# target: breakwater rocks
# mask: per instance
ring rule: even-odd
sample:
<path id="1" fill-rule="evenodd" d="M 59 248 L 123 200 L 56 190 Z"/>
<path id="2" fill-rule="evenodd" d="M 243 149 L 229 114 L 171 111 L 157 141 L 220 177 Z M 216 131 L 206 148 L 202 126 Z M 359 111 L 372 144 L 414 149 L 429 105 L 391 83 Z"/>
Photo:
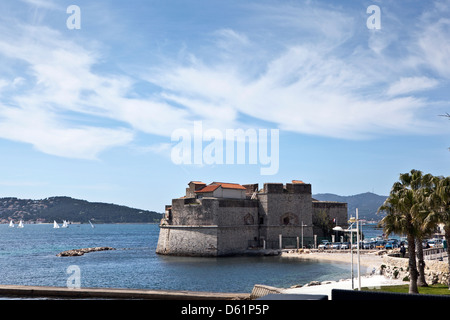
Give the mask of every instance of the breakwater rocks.
<path id="1" fill-rule="evenodd" d="M 81 256 L 87 253 L 93 252 L 100 251 L 117 250 L 115 248 L 109 247 L 92 247 L 94 248 L 91 248 L 75 249 L 62 252 L 57 255 L 59 257 L 64 257 Z"/>

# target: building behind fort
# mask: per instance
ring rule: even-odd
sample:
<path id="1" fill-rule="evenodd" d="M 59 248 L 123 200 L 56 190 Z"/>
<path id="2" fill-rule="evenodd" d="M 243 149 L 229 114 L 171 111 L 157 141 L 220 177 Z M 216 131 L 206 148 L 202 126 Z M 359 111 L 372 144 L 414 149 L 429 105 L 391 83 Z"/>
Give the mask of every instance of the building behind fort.
<path id="1" fill-rule="evenodd" d="M 185 196 L 172 200 L 172 204 L 167 206 L 160 224 L 160 232 L 156 252 L 160 254 L 190 256 L 222 256 L 244 254 L 261 250 L 302 247 L 313 247 L 323 234 L 320 226 L 315 222 L 319 216 L 337 220 L 342 227 L 346 226 L 347 220 L 347 203 L 319 201 L 312 198 L 311 185 L 298 180 L 294 180 L 290 183 L 264 183 L 263 188 L 259 189 L 259 184 L 251 184 L 243 185 L 232 183 L 214 182 L 208 185 L 199 181 L 191 181 L 188 185 Z"/>

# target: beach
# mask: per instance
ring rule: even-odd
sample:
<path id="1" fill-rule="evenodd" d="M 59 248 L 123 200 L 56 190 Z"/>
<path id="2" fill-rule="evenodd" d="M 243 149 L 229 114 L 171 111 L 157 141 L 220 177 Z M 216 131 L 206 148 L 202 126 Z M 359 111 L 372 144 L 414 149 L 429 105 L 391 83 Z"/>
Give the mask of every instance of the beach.
<path id="1" fill-rule="evenodd" d="M 289 252 L 283 252 L 281 256 L 288 258 L 309 259 L 307 260 L 327 261 L 334 262 L 351 263 L 351 252 L 318 252 L 320 251 L 305 253 L 298 253 L 294 251 Z M 384 255 L 380 255 L 378 251 L 368 251 L 360 254 L 360 265 L 365 269 L 378 268 L 383 263 L 383 259 Z M 357 255 L 355 251 L 353 254 L 353 262 L 356 266 L 357 260 Z"/>
<path id="2" fill-rule="evenodd" d="M 391 285 L 407 284 L 408 283 L 398 279 L 391 279 L 379 274 L 378 270 L 384 262 L 384 255 L 379 255 L 377 251 L 360 254 L 360 263 L 361 287 L 377 287 Z M 350 266 L 349 269 L 349 275 L 348 279 L 343 279 L 339 281 L 323 281 L 319 284 L 307 284 L 297 287 L 283 289 L 281 293 L 290 294 L 314 294 L 327 295 L 331 300 L 331 293 L 332 289 L 357 289 L 359 284 L 357 270 L 357 254 L 353 253 L 354 273 L 353 286 L 352 283 Z M 351 253 L 343 252 L 313 252 L 309 253 L 283 252 L 282 256 L 286 258 L 310 260 L 315 260 L 319 262 L 334 262 L 351 264 Z"/>

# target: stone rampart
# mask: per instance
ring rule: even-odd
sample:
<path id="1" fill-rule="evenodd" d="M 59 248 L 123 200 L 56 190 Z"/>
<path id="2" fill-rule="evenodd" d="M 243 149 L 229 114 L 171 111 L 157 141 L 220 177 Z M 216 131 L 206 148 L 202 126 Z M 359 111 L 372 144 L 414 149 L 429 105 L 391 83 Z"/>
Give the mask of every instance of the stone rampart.
<path id="1" fill-rule="evenodd" d="M 217 256 L 218 252 L 217 235 L 217 226 L 160 226 L 160 232 L 157 246 L 156 253 L 168 255 L 193 256 Z"/>

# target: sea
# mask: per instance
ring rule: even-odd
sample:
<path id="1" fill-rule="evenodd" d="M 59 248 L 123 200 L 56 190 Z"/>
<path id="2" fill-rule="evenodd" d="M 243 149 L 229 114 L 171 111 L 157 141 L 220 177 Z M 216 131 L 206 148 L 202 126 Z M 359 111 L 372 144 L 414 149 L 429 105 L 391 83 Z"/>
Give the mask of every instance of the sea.
<path id="1" fill-rule="evenodd" d="M 97 224 L 94 229 L 88 224 L 72 224 L 67 228 L 54 229 L 52 224 L 25 224 L 24 228 L 10 228 L 6 225 L 0 225 L 0 284 L 11 285 L 54 286 L 64 287 L 68 284 L 68 280 L 73 274 L 73 265 L 80 272 L 79 276 L 81 287 L 180 290 L 222 292 L 237 292 L 250 293 L 255 283 L 284 288 L 313 281 L 337 280 L 350 278 L 350 264 L 312 261 L 276 256 L 246 257 L 224 257 L 210 258 L 162 256 L 155 253 L 159 231 L 158 224 Z M 100 246 L 113 247 L 117 250 L 94 252 L 75 257 L 58 257 L 57 254 L 67 250 Z M 367 239 L 381 234 L 381 229 L 368 225 L 362 227 Z"/>

